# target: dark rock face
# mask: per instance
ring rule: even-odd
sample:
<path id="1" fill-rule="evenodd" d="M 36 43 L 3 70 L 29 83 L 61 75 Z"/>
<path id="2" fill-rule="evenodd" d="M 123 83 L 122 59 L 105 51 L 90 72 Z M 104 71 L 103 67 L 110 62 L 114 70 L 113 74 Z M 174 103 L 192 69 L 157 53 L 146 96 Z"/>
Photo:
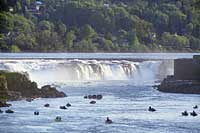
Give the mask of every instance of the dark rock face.
<path id="1" fill-rule="evenodd" d="M 11 105 L 12 104 L 8 104 L 5 102 L 1 102 L 0 100 L 0 107 L 10 107 Z"/>
<path id="2" fill-rule="evenodd" d="M 6 101 L 7 98 L 8 100 L 9 94 L 9 90 L 8 92 L 6 77 L 4 75 L 0 75 L 0 101 Z M 2 104 L 3 103 L 0 103 L 0 107 Z"/>
<path id="3" fill-rule="evenodd" d="M 0 108 L 0 113 L 4 113 L 3 112 Z"/>
<path id="4" fill-rule="evenodd" d="M 8 113 L 14 113 L 14 111 L 9 109 L 4 112 Z"/>
<path id="5" fill-rule="evenodd" d="M 165 79 L 164 79 L 160 85 L 158 86 L 158 90 L 163 92 L 176 93 L 192 94 L 200 94 L 200 81 L 196 81 L 192 80 L 193 81 L 180 80 L 176 80 L 170 77 L 169 77 Z"/>
<path id="6" fill-rule="evenodd" d="M 63 92 L 61 92 L 57 91 L 55 87 L 51 87 L 50 85 L 46 85 L 42 87 L 40 91 L 41 91 L 41 97 L 44 98 L 53 98 L 62 97 L 66 97 L 66 94 Z"/>
<path id="7" fill-rule="evenodd" d="M 20 100 L 23 98 L 30 98 L 32 99 L 41 97 L 44 98 L 51 98 L 64 97 L 66 96 L 65 93 L 57 91 L 55 87 L 52 87 L 49 85 L 44 86 L 40 89 L 38 88 L 36 83 L 29 80 L 27 73 L 20 73 L 4 71 L 0 71 L 0 107 L 4 107 L 9 105 L 6 104 L 6 101 L 19 100 Z"/>

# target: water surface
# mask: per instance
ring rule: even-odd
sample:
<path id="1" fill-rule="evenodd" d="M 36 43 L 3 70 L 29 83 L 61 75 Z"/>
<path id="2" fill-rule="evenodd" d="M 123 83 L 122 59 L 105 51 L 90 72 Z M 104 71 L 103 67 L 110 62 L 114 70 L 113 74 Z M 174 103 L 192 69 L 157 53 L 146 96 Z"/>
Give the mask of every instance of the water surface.
<path id="1" fill-rule="evenodd" d="M 67 54 L 29 54 L 10 54 L 4 55 L 0 54 L 0 57 L 4 59 L 0 60 L 0 68 L 12 71 L 28 72 L 31 80 L 37 81 L 38 85 L 51 84 L 55 86 L 66 93 L 69 96 L 65 98 L 47 99 L 37 99 L 30 103 L 24 100 L 12 102 L 13 106 L 9 108 L 14 110 L 15 114 L 0 114 L 0 132 L 18 133 L 37 132 L 55 132 L 90 133 L 106 133 L 110 132 L 115 133 L 143 133 L 147 132 L 162 133 L 169 133 L 173 132 L 182 133 L 200 133 L 200 116 L 194 117 L 190 116 L 186 117 L 181 116 L 181 112 L 185 110 L 193 111 L 193 105 L 199 105 L 200 98 L 199 95 L 162 93 L 151 87 L 160 80 L 167 74 L 173 74 L 173 59 L 182 58 L 192 58 L 192 54 L 116 54 L 91 54 Z M 103 100 L 97 100 L 97 103 L 93 105 L 89 104 L 90 100 L 82 97 L 89 94 L 103 94 Z M 125 59 L 134 58 L 162 59 L 157 61 L 150 61 L 136 62 Z M 59 106 L 69 103 L 73 105 L 66 110 L 60 110 Z M 105 124 L 105 120 L 108 115 L 113 120 L 114 124 Z M 156 112 L 147 112 L 149 106 L 154 106 L 157 110 Z M 55 122 L 54 119 L 57 116 L 62 116 L 63 122 Z M 32 115 L 34 111 L 39 111 L 41 115 L 37 116 Z M 47 103 L 51 105 L 48 109 L 42 106 Z M 200 110 L 196 109 L 199 115 Z M 25 58 L 19 60 L 15 58 Z M 99 61 L 93 59 L 99 58 Z M 3 111 L 8 108 L 2 108 Z M 61 61 L 60 58 L 66 59 Z M 7 56 L 10 59 L 5 59 Z M 114 58 L 116 60 L 109 60 Z"/>

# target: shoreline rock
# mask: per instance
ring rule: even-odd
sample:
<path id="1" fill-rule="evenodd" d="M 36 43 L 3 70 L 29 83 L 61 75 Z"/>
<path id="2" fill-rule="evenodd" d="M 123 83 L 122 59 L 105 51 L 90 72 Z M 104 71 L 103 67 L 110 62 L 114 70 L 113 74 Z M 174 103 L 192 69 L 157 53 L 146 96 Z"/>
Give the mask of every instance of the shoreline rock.
<path id="1" fill-rule="evenodd" d="M 12 104 L 8 104 L 5 102 L 0 101 L 0 107 L 10 107 L 11 105 Z"/>
<path id="2" fill-rule="evenodd" d="M 42 87 L 41 88 L 40 90 L 41 94 L 41 98 L 53 98 L 62 97 L 66 97 L 67 95 L 63 92 L 58 91 L 55 87 L 51 87 L 50 85 L 46 85 Z"/>
<path id="3" fill-rule="evenodd" d="M 66 97 L 66 94 L 63 92 L 58 91 L 56 88 L 49 85 L 46 85 L 41 88 L 42 89 L 38 88 L 38 87 L 36 82 L 32 82 L 29 78 L 27 73 L 10 72 L 1 70 L 3 71 L 0 71 L 0 107 L 2 107 L 9 106 L 5 103 L 8 101 L 13 101 L 25 99 L 30 98 L 34 98 L 32 99 L 39 98 L 53 98 L 62 97 Z"/>
<path id="4" fill-rule="evenodd" d="M 176 93 L 191 94 L 200 94 L 200 81 L 194 80 L 176 80 L 173 76 L 169 76 L 163 80 L 160 85 L 157 86 L 157 88 L 159 91 L 171 93 Z"/>
<path id="5" fill-rule="evenodd" d="M 200 55 L 194 55 L 192 59 L 175 59 L 174 62 L 174 75 L 170 76 L 166 76 L 168 77 L 164 79 L 158 87 L 158 90 L 164 92 L 175 93 L 194 94 L 200 94 Z"/>

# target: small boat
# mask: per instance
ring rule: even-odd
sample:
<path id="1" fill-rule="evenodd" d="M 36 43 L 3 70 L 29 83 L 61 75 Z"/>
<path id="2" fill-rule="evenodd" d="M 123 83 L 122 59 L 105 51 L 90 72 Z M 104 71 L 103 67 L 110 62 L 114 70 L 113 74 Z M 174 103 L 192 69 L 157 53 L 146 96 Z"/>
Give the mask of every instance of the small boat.
<path id="1" fill-rule="evenodd" d="M 150 106 L 149 105 L 148 111 L 153 112 L 157 111 L 155 110 L 157 109 L 155 109 Z"/>
<path id="2" fill-rule="evenodd" d="M 196 115 L 197 117 L 197 113 L 194 111 L 190 113 L 190 115 L 195 117 Z"/>
<path id="3" fill-rule="evenodd" d="M 66 104 L 67 107 L 71 107 L 71 104 L 69 103 Z"/>
<path id="4" fill-rule="evenodd" d="M 92 99 L 96 99 L 97 97 L 97 95 L 92 95 Z"/>
<path id="5" fill-rule="evenodd" d="M 97 96 L 97 100 L 100 100 L 104 97 L 100 94 L 98 95 Z"/>
<path id="6" fill-rule="evenodd" d="M 64 106 L 60 106 L 60 109 L 65 109 L 63 110 L 68 109 Z"/>
<path id="7" fill-rule="evenodd" d="M 188 116 L 188 112 L 185 110 L 186 111 L 182 112 L 182 116 Z"/>
<path id="8" fill-rule="evenodd" d="M 39 115 L 39 113 L 40 112 L 36 111 L 35 110 L 34 115 Z"/>
<path id="9" fill-rule="evenodd" d="M 97 102 L 95 101 L 90 101 L 90 104 L 95 104 Z"/>
<path id="10" fill-rule="evenodd" d="M 59 116 L 58 115 L 55 119 L 56 122 L 61 122 L 62 120 L 63 119 Z"/>
<path id="11" fill-rule="evenodd" d="M 108 117 L 107 118 L 105 122 L 106 124 L 110 124 L 113 123 L 111 119 Z"/>
<path id="12" fill-rule="evenodd" d="M 91 99 L 92 99 L 92 95 L 88 95 L 88 98 Z"/>
<path id="13" fill-rule="evenodd" d="M 50 103 L 49 105 L 48 103 L 43 106 L 45 107 L 50 107 Z"/>
<path id="14" fill-rule="evenodd" d="M 197 109 L 198 107 L 196 104 L 193 108 L 193 109 Z"/>

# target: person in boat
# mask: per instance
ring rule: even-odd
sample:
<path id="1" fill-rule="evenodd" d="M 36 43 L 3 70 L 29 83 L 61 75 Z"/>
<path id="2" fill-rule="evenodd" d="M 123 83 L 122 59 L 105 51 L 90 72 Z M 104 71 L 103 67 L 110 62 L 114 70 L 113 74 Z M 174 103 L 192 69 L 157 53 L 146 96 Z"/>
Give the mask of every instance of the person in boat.
<path id="1" fill-rule="evenodd" d="M 55 119 L 56 122 L 61 122 L 62 120 L 63 119 L 59 116 L 58 115 Z"/>
<path id="2" fill-rule="evenodd" d="M 155 110 L 157 109 L 155 109 L 150 106 L 149 105 L 148 111 L 153 112 L 157 111 Z"/>
<path id="3" fill-rule="evenodd" d="M 48 103 L 43 106 L 45 107 L 50 107 L 50 103 L 49 105 Z"/>
<path id="4" fill-rule="evenodd" d="M 90 101 L 90 104 L 95 104 L 97 102 L 95 101 Z"/>
<path id="5" fill-rule="evenodd" d="M 92 95 L 92 99 L 96 99 L 97 97 L 97 95 Z"/>
<path id="6" fill-rule="evenodd" d="M 69 103 L 66 104 L 67 107 L 71 107 L 71 104 Z"/>
<path id="7" fill-rule="evenodd" d="M 186 111 L 182 112 L 182 116 L 188 116 L 188 112 L 185 110 Z"/>
<path id="8" fill-rule="evenodd" d="M 88 98 L 91 99 L 92 99 L 92 95 L 88 95 Z"/>
<path id="9" fill-rule="evenodd" d="M 68 109 L 64 106 L 60 106 L 60 109 Z"/>
<path id="10" fill-rule="evenodd" d="M 197 113 L 194 111 L 189 114 L 192 116 L 197 116 Z"/>
<path id="11" fill-rule="evenodd" d="M 39 115 L 39 111 L 36 111 L 35 110 L 34 115 Z"/>
<path id="12" fill-rule="evenodd" d="M 100 100 L 104 97 L 100 94 L 98 95 L 97 96 L 97 100 Z"/>
<path id="13" fill-rule="evenodd" d="M 106 124 L 110 124 L 113 123 L 111 119 L 108 117 L 107 117 L 105 122 Z"/>
<path id="14" fill-rule="evenodd" d="M 193 109 L 197 109 L 198 107 L 196 104 L 193 108 Z"/>

